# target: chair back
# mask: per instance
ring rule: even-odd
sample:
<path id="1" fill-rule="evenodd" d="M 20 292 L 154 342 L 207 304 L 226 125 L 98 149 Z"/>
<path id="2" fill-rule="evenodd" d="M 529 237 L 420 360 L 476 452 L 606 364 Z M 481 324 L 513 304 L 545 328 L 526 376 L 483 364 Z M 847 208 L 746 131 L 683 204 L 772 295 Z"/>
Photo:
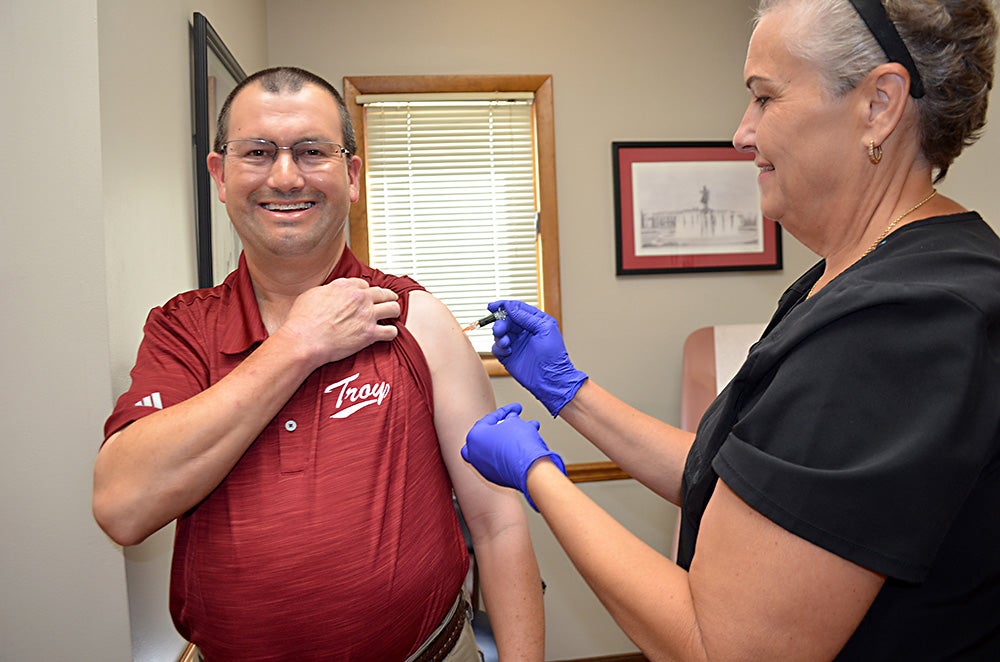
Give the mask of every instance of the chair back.
<path id="1" fill-rule="evenodd" d="M 680 428 L 689 431 L 695 431 L 706 409 L 739 369 L 746 357 L 750 346 L 757 341 L 765 328 L 765 324 L 728 324 L 704 327 L 694 330 L 685 340 L 682 359 L 682 383 Z"/>

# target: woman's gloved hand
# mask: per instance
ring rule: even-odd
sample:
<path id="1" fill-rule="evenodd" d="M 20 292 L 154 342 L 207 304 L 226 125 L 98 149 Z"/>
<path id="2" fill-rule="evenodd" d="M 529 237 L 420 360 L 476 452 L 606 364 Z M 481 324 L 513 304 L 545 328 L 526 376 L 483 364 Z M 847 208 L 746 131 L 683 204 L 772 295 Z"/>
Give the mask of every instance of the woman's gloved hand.
<path id="1" fill-rule="evenodd" d="M 588 376 L 574 367 L 569 357 L 555 318 L 528 304 L 515 300 L 500 300 L 489 303 L 488 308 L 493 313 L 502 307 L 506 312 L 506 318 L 496 321 L 492 326 L 495 342 L 492 349 L 493 353 L 516 380 L 541 402 L 554 417 L 573 398 Z"/>
<path id="2" fill-rule="evenodd" d="M 493 483 L 520 490 L 534 510 L 538 511 L 528 492 L 526 482 L 528 471 L 537 460 L 548 457 L 565 474 L 565 466 L 560 456 L 549 449 L 539 433 L 539 422 L 521 419 L 519 415 L 522 410 L 520 403 L 512 403 L 499 408 L 476 422 L 467 434 L 466 443 L 461 450 L 462 457 L 476 468 L 486 478 Z"/>

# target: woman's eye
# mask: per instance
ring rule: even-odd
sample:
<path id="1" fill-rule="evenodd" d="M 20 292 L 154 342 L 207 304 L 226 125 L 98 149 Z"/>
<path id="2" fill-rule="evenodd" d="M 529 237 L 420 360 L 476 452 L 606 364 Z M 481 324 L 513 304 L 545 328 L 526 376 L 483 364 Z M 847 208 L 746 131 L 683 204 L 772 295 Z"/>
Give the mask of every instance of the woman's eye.
<path id="1" fill-rule="evenodd" d="M 755 103 L 762 107 L 766 106 L 771 99 L 771 97 L 765 96 L 755 96 L 754 99 Z"/>

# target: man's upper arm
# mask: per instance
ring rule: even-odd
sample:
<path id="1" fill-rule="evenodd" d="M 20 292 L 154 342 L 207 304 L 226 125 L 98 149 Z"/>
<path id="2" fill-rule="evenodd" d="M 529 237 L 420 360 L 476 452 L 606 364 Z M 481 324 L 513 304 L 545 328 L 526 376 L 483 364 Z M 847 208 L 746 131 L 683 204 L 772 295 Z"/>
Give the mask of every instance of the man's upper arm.
<path id="1" fill-rule="evenodd" d="M 496 488 L 487 484 L 461 457 L 460 451 L 468 431 L 477 420 L 495 408 L 495 400 L 489 378 L 476 352 L 447 307 L 432 295 L 423 291 L 414 291 L 409 294 L 409 310 L 406 325 L 420 345 L 428 363 L 432 378 L 435 410 L 434 419 L 442 454 L 460 501 L 464 495 L 496 493 Z M 462 504 L 463 511 L 470 517 L 475 506 L 467 497 Z"/>

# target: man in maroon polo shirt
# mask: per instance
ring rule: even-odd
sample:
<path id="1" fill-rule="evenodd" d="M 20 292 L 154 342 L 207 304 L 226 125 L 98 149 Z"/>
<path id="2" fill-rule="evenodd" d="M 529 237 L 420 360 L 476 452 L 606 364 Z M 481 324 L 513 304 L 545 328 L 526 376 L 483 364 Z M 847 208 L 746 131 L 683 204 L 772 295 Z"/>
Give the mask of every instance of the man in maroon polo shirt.
<path id="1" fill-rule="evenodd" d="M 360 263 L 345 244 L 349 205 L 358 199 L 360 167 L 349 117 L 339 93 L 325 81 L 301 69 L 284 67 L 257 72 L 233 91 L 220 113 L 218 142 L 207 163 L 243 245 L 239 267 L 219 286 L 181 294 L 149 313 L 129 390 L 122 395 L 108 420 L 95 467 L 94 510 L 98 523 L 118 544 L 135 545 L 171 521 L 178 520 L 171 579 L 171 613 L 178 630 L 210 660 L 318 659 L 329 660 L 477 659 L 460 594 L 469 560 L 450 497 L 453 488 L 468 522 L 476 552 L 486 605 L 502 657 L 542 660 L 544 637 L 541 585 L 519 496 L 486 483 L 458 454 L 468 428 L 495 406 L 491 387 L 478 358 L 447 308 L 411 279 L 387 275 Z"/>

